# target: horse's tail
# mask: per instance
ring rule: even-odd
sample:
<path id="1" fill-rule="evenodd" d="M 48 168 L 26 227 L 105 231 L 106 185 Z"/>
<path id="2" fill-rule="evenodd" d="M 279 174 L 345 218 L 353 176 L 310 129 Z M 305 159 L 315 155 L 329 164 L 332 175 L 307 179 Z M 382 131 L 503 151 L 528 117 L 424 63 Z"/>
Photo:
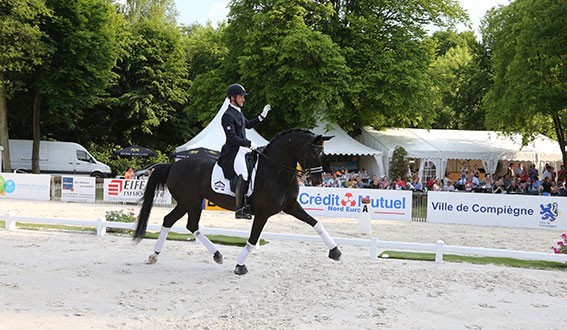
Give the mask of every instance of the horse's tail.
<path id="1" fill-rule="evenodd" d="M 148 223 L 148 221 L 153 204 L 156 188 L 164 189 L 169 172 L 170 172 L 171 164 L 165 164 L 156 167 L 152 174 L 149 177 L 143 197 L 143 204 L 137 219 L 137 225 L 134 234 L 134 240 L 138 243 L 144 238 Z"/>

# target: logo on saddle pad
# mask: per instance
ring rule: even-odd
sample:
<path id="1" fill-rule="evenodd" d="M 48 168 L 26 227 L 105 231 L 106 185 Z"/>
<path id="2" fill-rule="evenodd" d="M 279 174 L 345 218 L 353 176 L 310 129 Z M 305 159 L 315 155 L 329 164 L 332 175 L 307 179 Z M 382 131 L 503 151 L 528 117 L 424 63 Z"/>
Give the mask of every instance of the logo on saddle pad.
<path id="1" fill-rule="evenodd" d="M 221 194 L 229 195 L 231 196 L 235 196 L 235 193 L 231 191 L 230 186 L 230 180 L 226 179 L 222 170 L 218 163 L 214 164 L 212 173 L 211 178 L 211 189 L 215 192 Z M 252 171 L 250 181 L 246 195 L 249 196 L 252 194 L 253 190 L 255 176 L 257 167 L 257 162 Z"/>
<path id="2" fill-rule="evenodd" d="M 219 180 L 214 183 L 214 190 L 218 192 L 224 192 L 226 188 L 226 184 L 220 180 Z"/>

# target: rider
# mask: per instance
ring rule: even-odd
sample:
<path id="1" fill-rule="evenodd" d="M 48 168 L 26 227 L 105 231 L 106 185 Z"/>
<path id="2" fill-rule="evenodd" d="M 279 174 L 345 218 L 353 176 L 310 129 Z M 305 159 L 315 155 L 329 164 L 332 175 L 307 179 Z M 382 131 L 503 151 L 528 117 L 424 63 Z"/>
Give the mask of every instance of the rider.
<path id="1" fill-rule="evenodd" d="M 231 180 L 231 186 L 235 186 L 236 208 L 236 219 L 252 219 L 246 199 L 246 192 L 248 185 L 248 173 L 244 156 L 248 150 L 255 150 L 257 147 L 254 143 L 246 138 L 246 133 L 245 129 L 253 128 L 265 119 L 271 109 L 270 105 L 265 105 L 261 114 L 250 121 L 246 119 L 241 110 L 245 102 L 245 96 L 249 95 L 241 84 L 231 84 L 227 90 L 227 98 L 229 98 L 230 103 L 222 117 L 222 126 L 226 137 L 226 141 L 221 150 L 218 162 L 223 171 L 225 178 Z"/>

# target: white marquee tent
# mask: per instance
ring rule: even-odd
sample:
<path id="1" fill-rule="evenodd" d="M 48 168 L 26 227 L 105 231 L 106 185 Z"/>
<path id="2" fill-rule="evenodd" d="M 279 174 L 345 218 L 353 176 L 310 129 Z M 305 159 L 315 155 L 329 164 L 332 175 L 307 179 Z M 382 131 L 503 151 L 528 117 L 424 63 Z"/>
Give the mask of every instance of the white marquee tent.
<path id="1" fill-rule="evenodd" d="M 225 135 L 222 126 L 221 120 L 225 110 L 226 110 L 230 101 L 226 97 L 225 101 L 214 118 L 200 133 L 184 144 L 176 148 L 176 152 L 180 152 L 186 150 L 200 148 L 206 148 L 220 152 L 221 149 L 225 142 Z M 261 136 L 255 129 L 248 129 L 246 133 L 247 138 L 259 146 L 263 146 L 268 144 L 268 141 Z"/>
<path id="2" fill-rule="evenodd" d="M 361 167 L 365 167 L 369 173 L 380 175 L 384 175 L 384 170 L 382 166 L 382 152 L 363 145 L 351 137 L 339 127 L 333 124 L 323 124 L 319 123 L 317 127 L 312 130 L 315 133 L 325 135 L 334 136 L 334 138 L 325 142 L 325 153 L 332 155 L 355 155 L 360 156 L 360 161 Z M 176 148 L 176 152 L 199 148 L 204 148 L 219 151 L 225 142 L 225 135 L 221 123 L 222 116 L 225 110 L 228 106 L 228 98 L 225 101 L 212 121 L 198 134 L 186 143 Z M 269 141 L 265 140 L 254 128 L 247 131 L 247 138 L 260 146 L 267 145 Z"/>
<path id="3" fill-rule="evenodd" d="M 382 152 L 367 146 L 357 141 L 351 137 L 343 130 L 338 126 L 334 124 L 318 122 L 316 127 L 312 131 L 317 134 L 328 136 L 334 136 L 331 140 L 325 141 L 324 146 L 325 154 L 330 155 L 355 155 L 359 157 L 359 166 L 365 168 L 368 173 L 382 176 L 385 174 L 382 161 Z"/>
<path id="4" fill-rule="evenodd" d="M 430 161 L 435 165 L 437 177 L 444 177 L 448 159 L 476 159 L 481 160 L 487 173 L 494 173 L 499 160 L 516 161 L 528 161 L 541 168 L 546 162 L 563 162 L 558 142 L 540 134 L 535 141 L 523 147 L 521 135 L 505 136 L 500 133 L 492 131 L 451 130 L 434 129 L 430 130 L 422 129 L 398 129 L 394 128 L 378 131 L 370 127 L 365 127 L 358 139 L 361 143 L 383 152 L 383 169 L 388 170 L 391 157 L 395 148 L 400 145 L 407 151 L 409 158 L 417 158 L 422 159 L 420 173 L 422 173 L 425 161 Z"/>

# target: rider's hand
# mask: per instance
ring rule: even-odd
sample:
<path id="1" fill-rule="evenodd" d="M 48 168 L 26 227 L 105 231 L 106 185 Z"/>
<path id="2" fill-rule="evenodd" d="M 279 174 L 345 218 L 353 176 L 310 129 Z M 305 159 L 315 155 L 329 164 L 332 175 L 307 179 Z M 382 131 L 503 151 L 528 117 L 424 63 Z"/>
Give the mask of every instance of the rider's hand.
<path id="1" fill-rule="evenodd" d="M 250 149 L 251 150 L 255 150 L 259 147 L 253 142 L 251 142 Z"/>
<path id="2" fill-rule="evenodd" d="M 265 105 L 261 114 L 262 117 L 265 118 L 266 118 L 268 114 L 271 109 L 271 107 L 268 103 L 267 105 Z"/>

